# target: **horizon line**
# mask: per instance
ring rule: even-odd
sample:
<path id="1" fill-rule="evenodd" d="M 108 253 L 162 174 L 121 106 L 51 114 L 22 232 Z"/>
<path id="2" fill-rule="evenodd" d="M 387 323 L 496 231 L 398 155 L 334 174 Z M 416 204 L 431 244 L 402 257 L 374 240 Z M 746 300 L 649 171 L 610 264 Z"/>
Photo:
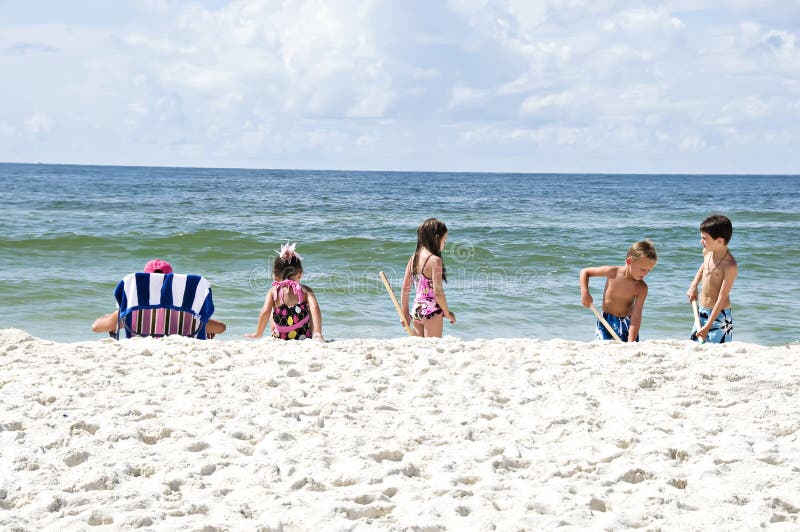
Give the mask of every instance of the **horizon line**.
<path id="1" fill-rule="evenodd" d="M 594 172 L 580 171 L 518 171 L 430 170 L 408 170 L 386 169 L 368 170 L 333 168 L 284 168 L 276 167 L 272 168 L 264 167 L 186 166 L 172 165 L 131 164 L 69 163 L 0 161 L 0 165 L 53 166 L 76 166 L 122 168 L 194 169 L 203 170 L 232 170 L 255 171 L 298 171 L 321 172 L 352 172 L 375 173 L 422 173 L 445 174 L 464 174 L 553 175 L 599 175 L 632 176 L 737 176 L 745 177 L 756 176 L 799 177 L 800 173 L 749 173 L 734 173 L 714 171 L 710 172 L 642 172 L 620 171 L 598 171 Z"/>

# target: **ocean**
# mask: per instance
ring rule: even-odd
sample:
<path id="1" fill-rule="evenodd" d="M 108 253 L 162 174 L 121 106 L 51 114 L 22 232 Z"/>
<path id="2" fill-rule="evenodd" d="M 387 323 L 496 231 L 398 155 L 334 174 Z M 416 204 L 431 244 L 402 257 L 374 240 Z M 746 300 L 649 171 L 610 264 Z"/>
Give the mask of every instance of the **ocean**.
<path id="1" fill-rule="evenodd" d="M 800 295 L 800 176 L 714 175 L 514 174 L 296 170 L 265 170 L 17 164 L 0 164 L 0 328 L 15 327 L 49 340 L 69 342 L 104 338 L 90 331 L 92 319 L 115 309 L 112 292 L 119 279 L 156 257 L 170 261 L 177 273 L 199 273 L 211 281 L 216 311 L 214 317 L 229 325 L 223 339 L 240 339 L 253 330 L 271 278 L 271 263 L 281 243 L 296 242 L 305 268 L 303 281 L 315 290 L 322 310 L 323 331 L 327 339 L 398 337 L 405 334 L 377 272 L 385 270 L 398 296 L 404 268 L 415 247 L 417 225 L 430 216 L 446 222 L 450 234 L 443 258 L 449 275 L 445 291 L 458 323 L 445 323 L 445 334 L 463 338 L 519 337 L 592 341 L 595 316 L 580 304 L 578 274 L 582 267 L 624 263 L 626 250 L 635 241 L 646 238 L 654 241 L 660 260 L 646 279 L 650 290 L 643 312 L 641 339 L 687 339 L 694 319 L 685 293 L 702 260 L 698 223 L 711 212 L 730 216 L 735 230 L 729 247 L 739 263 L 739 275 L 731 292 L 735 340 L 776 346 L 800 340 L 794 317 Z M 590 285 L 596 303 L 601 301 L 604 280 L 595 278 Z"/>

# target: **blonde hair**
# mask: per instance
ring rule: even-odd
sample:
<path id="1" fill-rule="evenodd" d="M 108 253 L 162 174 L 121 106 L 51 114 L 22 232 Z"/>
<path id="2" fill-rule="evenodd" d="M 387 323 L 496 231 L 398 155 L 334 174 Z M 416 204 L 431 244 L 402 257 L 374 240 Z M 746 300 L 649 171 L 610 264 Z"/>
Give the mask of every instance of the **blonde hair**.
<path id="1" fill-rule="evenodd" d="M 629 249 L 625 258 L 630 258 L 634 260 L 644 258 L 649 259 L 653 261 L 657 261 L 657 254 L 653 242 L 649 240 L 642 240 L 633 244 Z"/>

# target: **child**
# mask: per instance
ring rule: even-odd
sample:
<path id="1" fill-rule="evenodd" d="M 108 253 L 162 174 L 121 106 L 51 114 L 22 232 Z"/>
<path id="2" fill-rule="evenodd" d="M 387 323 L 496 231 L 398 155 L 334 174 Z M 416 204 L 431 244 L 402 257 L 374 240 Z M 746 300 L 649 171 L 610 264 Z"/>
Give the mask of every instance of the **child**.
<path id="1" fill-rule="evenodd" d="M 700 225 L 701 243 L 704 248 L 704 259 L 687 292 L 690 302 L 698 299 L 698 284 L 702 284 L 699 301 L 699 314 L 701 327 L 699 331 L 694 330 L 690 339 L 704 338 L 711 343 L 723 343 L 732 341 L 733 324 L 730 306 L 730 292 L 738 273 L 738 265 L 727 247 L 733 232 L 731 221 L 724 215 L 713 215 L 706 218 Z"/>
<path id="2" fill-rule="evenodd" d="M 264 304 L 260 312 L 256 332 L 244 335 L 250 338 L 260 338 L 264 332 L 268 323 L 272 319 L 272 336 L 286 340 L 311 338 L 324 341 L 321 330 L 321 314 L 317 300 L 311 288 L 299 283 L 303 273 L 301 258 L 295 251 L 296 244 L 283 244 L 274 261 L 273 271 L 274 281 L 266 295 Z"/>
<path id="3" fill-rule="evenodd" d="M 456 321 L 455 315 L 449 310 L 443 288 L 443 281 L 446 281 L 446 273 L 441 254 L 444 248 L 448 235 L 448 230 L 444 223 L 433 217 L 424 221 L 417 229 L 417 243 L 415 252 L 410 258 L 406 268 L 401 293 L 403 314 L 412 325 L 416 336 L 431 337 L 442 337 L 443 321 L 446 317 L 453 325 Z M 412 279 L 415 287 L 415 296 L 411 314 L 409 314 L 409 296 Z"/>
<path id="4" fill-rule="evenodd" d="M 92 332 L 108 332 L 112 337 L 116 337 L 118 324 L 119 310 L 95 319 L 92 325 Z M 158 259 L 153 259 L 145 264 L 143 271 L 146 273 L 173 274 L 173 269 L 170 263 L 164 260 Z M 223 334 L 226 330 L 226 325 L 222 322 L 213 319 L 209 319 L 206 325 L 206 339 L 212 339 L 218 334 Z"/>
<path id="5" fill-rule="evenodd" d="M 628 250 L 624 266 L 605 266 L 585 268 L 580 273 L 581 303 L 588 308 L 594 302 L 589 292 L 588 282 L 590 277 L 606 277 L 602 306 L 603 316 L 623 342 L 638 341 L 643 307 L 649 290 L 643 279 L 657 263 L 657 255 L 653 243 L 647 240 L 634 243 Z M 601 322 L 597 319 L 595 335 L 595 339 L 610 340 L 613 339 Z"/>

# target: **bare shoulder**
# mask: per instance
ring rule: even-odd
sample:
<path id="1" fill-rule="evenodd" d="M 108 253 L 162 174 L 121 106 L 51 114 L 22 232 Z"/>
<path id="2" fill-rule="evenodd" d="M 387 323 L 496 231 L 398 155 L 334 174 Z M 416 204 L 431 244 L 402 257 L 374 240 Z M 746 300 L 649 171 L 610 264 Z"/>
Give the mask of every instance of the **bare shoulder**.
<path id="1" fill-rule="evenodd" d="M 602 266 L 588 267 L 583 269 L 582 272 L 585 272 L 588 276 L 593 277 L 607 277 L 612 279 L 616 278 L 621 267 L 604 265 Z"/>
<path id="2" fill-rule="evenodd" d="M 625 266 L 606 266 L 607 270 L 607 276 L 610 278 L 617 278 L 625 274 Z"/>
<path id="3" fill-rule="evenodd" d="M 724 260 L 722 264 L 722 268 L 725 274 L 730 274 L 738 272 L 738 264 L 734 256 L 729 253 L 725 260 Z"/>
<path id="4" fill-rule="evenodd" d="M 442 267 L 442 262 L 441 258 L 437 256 L 432 253 L 428 253 L 426 257 L 420 263 L 421 268 L 419 271 L 422 275 L 428 278 L 433 278 L 437 271 L 441 271 Z"/>
<path id="5" fill-rule="evenodd" d="M 301 287 L 304 293 L 305 293 L 313 295 L 314 293 L 313 289 L 309 286 L 304 284 L 301 284 Z"/>

